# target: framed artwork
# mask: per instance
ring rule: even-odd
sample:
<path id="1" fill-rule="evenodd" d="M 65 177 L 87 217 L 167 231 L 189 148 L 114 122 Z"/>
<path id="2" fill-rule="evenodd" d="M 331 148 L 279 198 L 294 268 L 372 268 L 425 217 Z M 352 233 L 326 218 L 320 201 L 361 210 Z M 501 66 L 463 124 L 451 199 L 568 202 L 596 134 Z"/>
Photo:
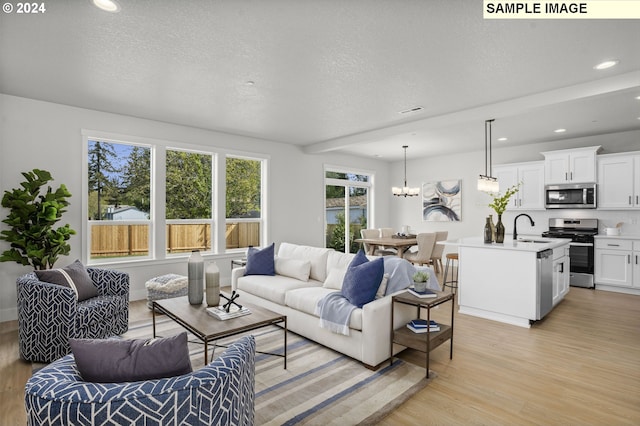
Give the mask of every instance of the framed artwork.
<path id="1" fill-rule="evenodd" d="M 461 187 L 462 179 L 456 180 L 448 180 L 424 183 L 422 185 L 422 215 L 423 221 L 461 221 Z"/>

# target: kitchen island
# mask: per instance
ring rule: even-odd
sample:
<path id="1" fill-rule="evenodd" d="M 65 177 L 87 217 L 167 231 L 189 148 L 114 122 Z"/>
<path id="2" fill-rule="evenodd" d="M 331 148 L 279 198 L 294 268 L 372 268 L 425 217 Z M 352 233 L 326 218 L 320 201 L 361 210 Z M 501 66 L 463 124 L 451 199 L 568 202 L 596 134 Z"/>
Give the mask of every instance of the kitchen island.
<path id="1" fill-rule="evenodd" d="M 535 237 L 522 237 L 516 241 L 507 235 L 503 244 L 484 244 L 482 237 L 471 237 L 445 242 L 445 244 L 458 246 L 460 263 L 459 268 L 458 301 L 460 313 L 471 315 L 524 327 L 530 327 L 531 323 L 542 318 L 559 302 L 563 299 L 569 289 L 569 239 L 558 239 Z"/>

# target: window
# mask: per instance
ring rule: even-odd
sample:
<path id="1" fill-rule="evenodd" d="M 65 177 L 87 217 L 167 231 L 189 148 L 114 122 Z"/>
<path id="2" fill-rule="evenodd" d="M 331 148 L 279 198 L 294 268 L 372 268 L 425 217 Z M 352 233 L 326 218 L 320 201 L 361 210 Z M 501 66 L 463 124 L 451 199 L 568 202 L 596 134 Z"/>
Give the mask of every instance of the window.
<path id="1" fill-rule="evenodd" d="M 212 251 L 213 212 L 212 198 L 213 190 L 213 155 L 167 149 L 166 154 L 166 230 L 167 253 L 191 252 L 193 250 Z"/>
<path id="2" fill-rule="evenodd" d="M 360 238 L 360 230 L 366 228 L 370 222 L 370 196 L 372 185 L 372 176 L 366 173 L 356 172 L 350 172 L 338 169 L 325 169 L 325 227 L 326 247 L 335 249 L 336 251 L 356 253 L 360 245 L 353 240 Z"/>
<path id="3" fill-rule="evenodd" d="M 242 154 L 217 150 L 196 149 L 192 146 L 166 142 L 135 137 L 114 136 L 100 132 L 83 131 L 84 149 L 84 193 L 86 197 L 82 215 L 87 218 L 81 235 L 87 235 L 82 246 L 89 264 L 132 260 L 163 259 L 169 256 L 179 256 L 196 249 L 212 254 L 243 249 L 249 246 L 260 246 L 266 239 L 266 182 L 268 158 L 262 155 Z"/>
<path id="4" fill-rule="evenodd" d="M 263 214 L 262 216 L 263 168 L 264 160 L 260 160 L 231 156 L 226 157 L 226 249 L 235 249 L 261 245 L 262 225 Z"/>
<path id="5" fill-rule="evenodd" d="M 151 149 L 147 147 L 99 140 L 88 140 L 88 151 L 87 177 L 88 185 L 88 222 L 90 230 L 90 259 L 132 256 L 149 256 L 150 251 L 149 238 L 151 226 L 150 215 L 150 201 L 151 181 L 150 177 Z"/>

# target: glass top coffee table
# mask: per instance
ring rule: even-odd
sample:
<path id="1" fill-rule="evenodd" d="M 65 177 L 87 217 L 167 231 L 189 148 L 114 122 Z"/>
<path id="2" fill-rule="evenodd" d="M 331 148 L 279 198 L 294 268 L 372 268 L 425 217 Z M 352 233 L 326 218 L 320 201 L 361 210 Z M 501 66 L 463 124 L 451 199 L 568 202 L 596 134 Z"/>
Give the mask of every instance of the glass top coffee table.
<path id="1" fill-rule="evenodd" d="M 201 340 L 204 345 L 204 364 L 208 364 L 208 344 L 213 341 L 271 325 L 282 324 L 284 345 L 283 354 L 260 352 L 256 352 L 276 356 L 284 357 L 284 366 L 286 370 L 287 340 L 287 315 L 282 315 L 254 305 L 242 304 L 251 310 L 251 314 L 225 320 L 219 320 L 206 312 L 206 302 L 199 305 L 190 305 L 187 296 L 153 301 L 153 336 L 156 337 L 156 310 L 166 315 Z"/>

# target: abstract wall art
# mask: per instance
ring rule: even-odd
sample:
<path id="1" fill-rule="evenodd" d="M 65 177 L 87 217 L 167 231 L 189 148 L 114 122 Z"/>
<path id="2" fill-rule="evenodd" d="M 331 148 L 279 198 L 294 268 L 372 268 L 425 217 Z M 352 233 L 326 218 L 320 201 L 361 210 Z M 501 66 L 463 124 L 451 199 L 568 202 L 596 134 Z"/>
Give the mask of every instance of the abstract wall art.
<path id="1" fill-rule="evenodd" d="M 461 187 L 462 179 L 456 180 L 446 180 L 434 182 L 422 183 L 422 215 L 423 221 L 461 221 Z"/>

